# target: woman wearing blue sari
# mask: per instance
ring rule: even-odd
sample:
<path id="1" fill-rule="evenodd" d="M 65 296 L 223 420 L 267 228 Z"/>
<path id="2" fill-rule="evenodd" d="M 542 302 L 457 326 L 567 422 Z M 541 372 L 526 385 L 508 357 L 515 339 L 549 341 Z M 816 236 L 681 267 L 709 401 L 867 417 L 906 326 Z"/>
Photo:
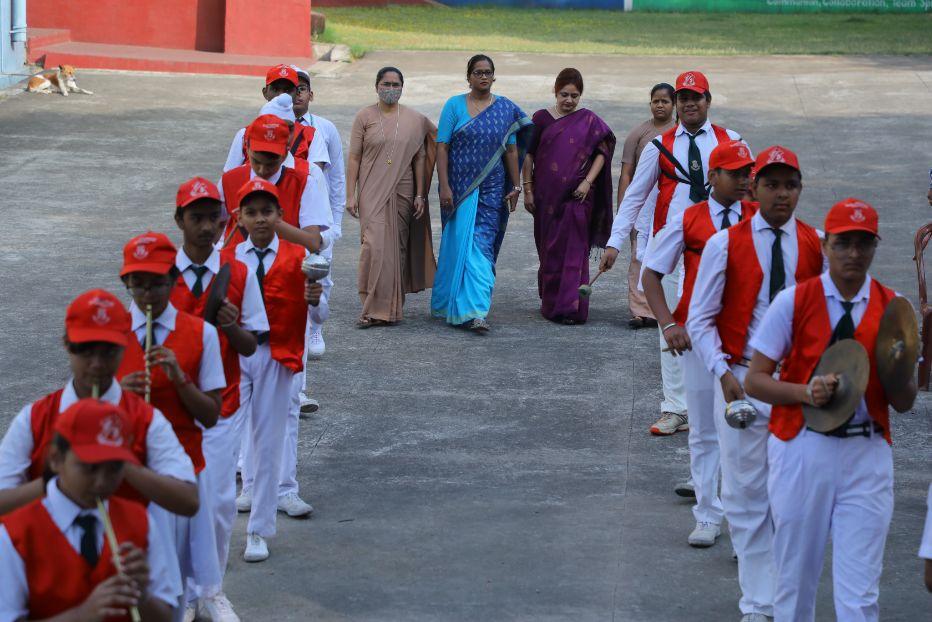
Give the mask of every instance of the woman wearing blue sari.
<path id="1" fill-rule="evenodd" d="M 523 159 L 532 129 L 532 122 L 523 111 L 507 98 L 493 95 L 494 63 L 486 55 L 476 55 L 469 60 L 466 77 L 471 90 L 466 94 L 452 97 L 446 103 L 441 114 L 438 130 L 437 165 L 443 230 L 431 303 L 432 315 L 445 319 L 450 324 L 483 333 L 489 329 L 486 318 L 490 309 L 495 279 L 495 265 L 510 213 L 515 209 L 521 189 L 519 164 Z"/>

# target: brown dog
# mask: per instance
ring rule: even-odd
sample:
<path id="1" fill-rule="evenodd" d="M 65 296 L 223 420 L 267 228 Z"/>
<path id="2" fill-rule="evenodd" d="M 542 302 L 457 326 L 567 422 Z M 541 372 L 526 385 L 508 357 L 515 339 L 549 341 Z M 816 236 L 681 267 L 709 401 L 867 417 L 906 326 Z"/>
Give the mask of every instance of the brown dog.
<path id="1" fill-rule="evenodd" d="M 63 96 L 68 96 L 70 92 L 92 95 L 92 92 L 77 86 L 75 80 L 75 68 L 70 65 L 61 65 L 57 69 L 41 73 L 29 79 L 26 90 L 32 92 L 47 94 L 51 94 L 53 86 L 58 89 Z"/>

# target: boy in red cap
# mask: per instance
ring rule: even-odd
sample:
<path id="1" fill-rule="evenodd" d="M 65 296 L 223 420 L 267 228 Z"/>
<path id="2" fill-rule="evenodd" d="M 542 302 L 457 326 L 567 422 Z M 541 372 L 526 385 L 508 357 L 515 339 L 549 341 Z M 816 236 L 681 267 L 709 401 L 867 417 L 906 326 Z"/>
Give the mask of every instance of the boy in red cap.
<path id="1" fill-rule="evenodd" d="M 214 520 L 219 568 L 222 577 L 226 568 L 233 522 L 236 515 L 236 464 L 246 415 L 240 407 L 240 356 L 251 356 L 257 348 L 257 334 L 269 332 L 268 321 L 256 277 L 244 264 L 218 252 L 213 243 L 222 230 L 220 219 L 224 212 L 218 189 L 211 181 L 197 176 L 180 186 L 176 198 L 175 222 L 183 234 L 183 243 L 174 261 L 181 275 L 171 293 L 171 302 L 179 310 L 202 318 L 216 278 L 222 266 L 229 266 L 230 275 L 227 293 L 213 323 L 217 326 L 226 383 L 220 415 L 216 425 L 204 431 L 202 444 L 214 507 Z M 199 586 L 204 595 L 199 603 L 212 620 L 230 622 L 237 619 L 230 603 L 219 586 Z"/>
<path id="2" fill-rule="evenodd" d="M 144 502 L 150 500 L 168 511 L 188 516 L 195 514 L 199 505 L 192 463 L 180 445 L 170 425 L 161 413 L 134 393 L 123 391 L 114 377 L 121 362 L 130 329 L 130 316 L 119 300 L 107 291 L 96 289 L 81 294 L 70 304 L 66 312 L 64 346 L 68 353 L 72 377 L 66 386 L 26 406 L 14 417 L 0 445 L 0 515 L 41 497 L 43 493 L 43 475 L 56 421 L 66 409 L 80 399 L 91 397 L 96 387 L 101 400 L 121 407 L 131 418 L 135 440 L 132 447 L 141 465 L 127 465 L 123 486 L 118 492 L 121 497 Z"/>
<path id="3" fill-rule="evenodd" d="M 214 531 L 212 490 L 207 475 L 202 472 L 206 464 L 202 447 L 202 430 L 216 425 L 221 408 L 221 395 L 226 383 L 216 328 L 200 318 L 178 310 L 170 301 L 171 293 L 180 272 L 175 264 L 177 249 L 163 233 L 147 232 L 130 240 L 124 248 L 124 261 L 120 276 L 133 298 L 130 308 L 133 334 L 128 341 L 126 352 L 117 374 L 123 388 L 143 395 L 150 388 L 153 404 L 165 414 L 194 465 L 201 505 L 197 514 L 190 519 L 172 516 L 176 523 L 176 544 L 182 575 L 186 582 L 186 603 L 202 595 L 192 586 L 220 586 L 220 580 Z M 151 307 L 153 346 L 148 354 L 144 350 L 147 330 L 146 307 Z M 148 377 L 145 370 L 147 359 L 151 372 Z"/>
<path id="4" fill-rule="evenodd" d="M 144 621 L 170 621 L 174 598 L 180 586 L 171 582 L 171 556 L 157 529 L 151 527 L 154 519 L 141 504 L 111 496 L 121 484 L 126 465 L 139 463 L 132 448 L 134 422 L 120 407 L 104 401 L 83 398 L 66 409 L 56 420 L 49 459 L 52 476 L 42 497 L 5 516 L 0 527 L 0 566 L 5 570 L 0 586 L 0 620 L 76 619 L 129 619 L 129 609 L 135 606 Z M 98 500 L 103 501 L 116 535 L 123 572 L 118 573 L 98 508 Z"/>
<path id="5" fill-rule="evenodd" d="M 707 240 L 715 233 L 741 221 L 747 221 L 755 212 L 757 207 L 741 198 L 745 195 L 753 159 L 747 145 L 740 141 L 727 141 L 716 146 L 709 157 L 709 175 L 712 191 L 708 199 L 700 202 L 673 216 L 670 221 L 655 237 L 650 251 L 644 258 L 642 280 L 645 296 L 660 326 L 667 347 L 675 356 L 681 356 L 686 390 L 687 409 L 692 414 L 689 429 L 690 470 L 697 501 L 692 510 L 697 524 L 687 539 L 690 546 L 711 547 L 720 533 L 722 509 L 718 495 L 719 459 L 712 409 L 712 380 L 695 353 L 685 329 L 689 304 L 702 252 Z M 660 280 L 677 270 L 682 257 L 685 264 L 685 279 L 682 296 L 676 309 L 671 314 Z M 651 430 L 656 434 L 673 433 L 662 430 Z"/>
<path id="6" fill-rule="evenodd" d="M 749 346 L 772 299 L 784 288 L 817 276 L 824 270 L 819 232 L 794 216 L 802 188 L 802 176 L 797 156 L 785 147 L 773 146 L 759 153 L 755 165 L 756 175 L 751 187 L 760 204 L 757 214 L 712 236 L 705 246 L 692 291 L 703 293 L 692 297 L 686 326 L 694 351 L 714 378 L 714 406 L 711 412 L 716 432 L 722 472 L 721 497 L 732 543 L 738 557 L 738 576 L 742 594 L 738 606 L 746 622 L 773 615 L 774 573 L 772 549 L 772 526 L 767 489 L 767 450 L 769 405 L 753 400 L 759 416 L 745 429 L 730 428 L 724 417 L 727 405 L 746 398 L 742 387 L 753 352 Z"/>
<path id="7" fill-rule="evenodd" d="M 902 413 L 912 407 L 917 391 L 914 372 L 896 392 L 886 392 L 878 377 L 874 352 L 879 323 L 887 304 L 898 295 L 867 274 L 878 243 L 878 214 L 871 205 L 851 197 L 833 205 L 826 218 L 822 249 L 828 260 L 828 272 L 781 292 L 772 302 L 750 344 L 754 352 L 744 389 L 750 396 L 773 406 L 770 420 L 768 489 L 774 526 L 773 549 L 776 578 L 774 616 L 777 621 L 807 622 L 814 619 L 816 594 L 828 535 L 833 542 L 833 575 L 835 610 L 839 620 L 879 620 L 878 596 L 885 541 L 893 510 L 893 467 L 890 437 L 889 406 Z M 822 434 L 806 427 L 801 405 L 825 406 L 831 400 L 839 379 L 834 374 L 812 376 L 821 356 L 830 345 L 842 339 L 855 339 L 867 350 L 870 370 L 866 393 L 849 420 L 836 429 Z M 772 376 L 782 360 L 779 381 Z"/>
<path id="8" fill-rule="evenodd" d="M 251 497 L 251 503 L 244 560 L 248 562 L 264 561 L 269 555 L 266 538 L 275 535 L 279 479 L 295 374 L 303 373 L 304 341 L 308 304 L 318 304 L 321 288 L 319 284 L 308 285 L 300 266 L 307 253 L 306 249 L 279 237 L 277 231 L 282 215 L 277 186 L 262 179 L 253 179 L 238 190 L 239 224 L 247 230 L 247 238 L 235 247 L 226 249 L 223 253 L 244 263 L 256 275 L 262 292 L 270 327 L 269 332 L 261 337 L 255 354 L 241 361 L 241 401 L 250 414 L 243 458 L 243 490 Z"/>
<path id="9" fill-rule="evenodd" d="M 713 124 L 707 119 L 712 97 L 706 77 L 698 71 L 689 71 L 678 76 L 675 84 L 674 101 L 679 121 L 676 126 L 660 135 L 644 148 L 633 177 L 620 204 L 600 265 L 600 270 L 610 270 L 644 207 L 651 208 L 655 186 L 658 190 L 653 215 L 652 237 L 688 207 L 707 198 L 709 158 L 713 149 L 719 144 L 742 139 L 738 133 Z M 666 435 L 689 429 L 681 364 L 668 349 L 664 331 L 660 330 L 661 370 L 664 400 L 661 404 L 661 417 L 651 428 L 652 433 Z M 679 301 L 680 270 L 676 269 L 662 281 L 668 308 L 676 308 Z M 679 488 L 684 494 L 692 494 L 688 486 Z M 652 251 L 649 243 L 645 255 Z"/>
<path id="10" fill-rule="evenodd" d="M 326 185 L 320 170 L 310 173 L 283 166 L 290 132 L 288 125 L 275 115 L 262 115 L 254 120 L 246 131 L 246 143 L 249 162 L 224 173 L 219 187 L 221 199 L 225 202 L 230 218 L 224 235 L 225 245 L 234 246 L 245 239 L 245 233 L 236 223 L 236 214 L 239 207 L 238 191 L 251 179 L 261 178 L 277 186 L 283 211 L 283 217 L 277 226 L 277 232 L 282 238 L 305 247 L 311 252 L 317 252 L 322 246 L 321 231 L 329 228 L 332 218 L 329 207 Z"/>

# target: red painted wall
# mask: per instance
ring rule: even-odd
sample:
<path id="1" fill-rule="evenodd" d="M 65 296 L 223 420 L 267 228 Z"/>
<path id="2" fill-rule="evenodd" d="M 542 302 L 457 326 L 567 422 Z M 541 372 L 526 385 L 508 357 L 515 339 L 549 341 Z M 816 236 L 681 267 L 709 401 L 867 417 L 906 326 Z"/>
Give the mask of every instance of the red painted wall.
<path id="1" fill-rule="evenodd" d="M 309 57 L 312 53 L 310 25 L 311 0 L 275 0 L 275 2 L 258 2 L 254 0 L 226 0 L 225 39 L 225 52 L 235 54 L 257 54 L 269 56 L 292 56 Z"/>

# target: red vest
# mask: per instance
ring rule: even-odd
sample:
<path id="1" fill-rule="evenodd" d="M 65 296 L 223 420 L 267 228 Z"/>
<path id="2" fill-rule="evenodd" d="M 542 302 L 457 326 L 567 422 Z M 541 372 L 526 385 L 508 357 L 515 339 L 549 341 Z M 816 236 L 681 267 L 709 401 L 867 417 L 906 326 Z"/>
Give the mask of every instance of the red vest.
<path id="1" fill-rule="evenodd" d="M 112 560 L 112 554 L 106 537 L 96 566 L 92 568 L 67 540 L 55 523 L 40 498 L 4 517 L 3 522 L 15 549 L 24 562 L 28 591 L 28 618 L 32 620 L 49 618 L 80 605 L 90 596 L 96 586 L 117 573 Z M 145 551 L 148 545 L 148 518 L 145 508 L 137 503 L 111 497 L 108 510 L 119 543 L 130 542 Z M 127 616 L 118 618 L 107 618 L 108 621 L 131 619 Z"/>
<path id="2" fill-rule="evenodd" d="M 240 405 L 240 377 L 239 354 L 231 344 L 224 331 L 218 327 L 217 331 L 220 345 L 226 383 L 220 416 L 225 418 L 234 414 Z M 194 297 L 183 278 L 179 278 L 171 294 L 171 302 L 177 309 L 198 317 L 203 317 L 205 306 L 215 279 L 211 281 L 200 297 Z M 231 261 L 229 257 L 221 255 L 221 265 L 230 264 L 231 270 L 227 299 L 242 311 L 242 306 L 248 269 L 245 265 L 235 259 Z"/>
<path id="3" fill-rule="evenodd" d="M 230 170 L 223 174 L 221 181 L 226 208 L 230 217 L 223 236 L 224 241 L 235 228 L 236 232 L 226 246 L 233 247 L 245 240 L 245 231 L 237 227 L 236 211 L 239 207 L 238 191 L 250 180 L 251 167 L 248 163 Z M 281 170 L 281 175 L 276 185 L 279 193 L 281 207 L 283 211 L 282 220 L 295 227 L 300 227 L 299 219 L 301 200 L 308 178 L 307 168 L 302 172 L 283 166 Z"/>
<path id="4" fill-rule="evenodd" d="M 658 194 L 654 213 L 653 230 L 654 236 L 666 223 L 670 204 L 677 186 L 684 175 L 661 153 L 659 157 L 660 174 L 658 178 Z M 674 143 L 679 125 L 675 125 L 661 135 L 661 144 L 672 154 L 674 150 Z M 732 140 L 726 129 L 712 124 L 712 129 L 718 143 L 728 142 Z M 681 165 L 688 166 L 688 162 Z"/>
<path id="5" fill-rule="evenodd" d="M 821 278 L 808 280 L 796 287 L 791 350 L 783 361 L 780 376 L 781 381 L 804 384 L 809 381 L 822 355 L 829 345 L 832 332 L 823 284 Z M 855 339 L 863 345 L 867 352 L 871 367 L 865 398 L 868 412 L 871 418 L 884 428 L 884 437 L 891 443 L 889 422 L 888 403 L 885 392 L 878 378 L 875 361 L 875 343 L 880 321 L 887 304 L 896 296 L 894 292 L 872 279 L 867 309 L 855 331 Z M 773 405 L 769 427 L 770 431 L 781 440 L 788 441 L 795 437 L 805 424 L 801 405 Z"/>
<path id="6" fill-rule="evenodd" d="M 33 446 L 28 474 L 29 481 L 42 477 L 47 462 L 48 450 L 54 436 L 54 427 L 60 412 L 60 403 L 64 389 L 60 389 L 34 402 L 31 408 L 30 419 L 33 441 Z M 153 407 L 136 394 L 122 389 L 120 405 L 130 416 L 133 426 L 132 450 L 143 465 L 147 464 L 147 433 L 154 414 Z M 146 504 L 147 500 L 128 483 L 124 481 L 116 493 L 120 497 Z"/>
<path id="7" fill-rule="evenodd" d="M 722 344 L 722 351 L 728 358 L 728 364 L 732 365 L 742 358 L 747 340 L 747 335 L 763 282 L 764 277 L 755 249 L 752 236 L 753 227 L 750 219 L 728 229 L 728 251 L 725 275 L 725 287 L 722 298 L 722 310 L 716 318 L 716 325 Z M 798 254 L 795 278 L 797 284 L 820 275 L 823 270 L 823 257 L 820 240 L 815 229 L 796 218 Z"/>
<path id="8" fill-rule="evenodd" d="M 291 152 L 296 162 L 296 169 L 298 161 L 303 161 L 306 163 L 308 158 L 310 145 L 314 137 L 316 128 L 296 123 L 294 136 L 288 148 L 289 152 Z M 248 164 L 248 156 L 245 138 L 245 133 L 242 147 L 244 163 Z"/>
<path id="9" fill-rule="evenodd" d="M 686 208 L 683 217 L 683 228 L 685 277 L 683 287 L 683 293 L 673 315 L 674 319 L 681 325 L 685 325 L 688 318 L 688 310 L 698 271 L 702 253 L 707 242 L 717 231 L 712 219 L 707 200 Z M 757 211 L 757 203 L 748 201 L 741 201 L 741 221 L 748 221 Z"/>
<path id="10" fill-rule="evenodd" d="M 152 404 L 161 411 L 172 426 L 181 444 L 191 459 L 196 475 L 204 468 L 205 462 L 202 450 L 202 429 L 195 422 L 195 417 L 187 411 L 173 383 L 159 366 L 152 365 L 151 370 L 152 381 L 151 398 Z M 174 353 L 182 370 L 196 384 L 203 351 L 203 342 L 204 320 L 179 310 L 176 317 L 175 328 L 162 344 Z M 122 378 L 132 372 L 143 371 L 145 367 L 144 351 L 133 334 L 129 341 L 116 377 Z"/>
<path id="11" fill-rule="evenodd" d="M 304 247 L 279 238 L 279 245 L 273 265 L 265 275 L 263 281 L 263 296 L 270 329 L 269 341 L 272 357 L 281 364 L 296 373 L 302 372 L 304 368 L 303 360 L 308 306 L 304 298 L 304 287 L 306 278 L 301 270 L 301 265 L 306 255 Z M 222 253 L 228 257 L 234 256 L 235 248 L 228 248 Z"/>

